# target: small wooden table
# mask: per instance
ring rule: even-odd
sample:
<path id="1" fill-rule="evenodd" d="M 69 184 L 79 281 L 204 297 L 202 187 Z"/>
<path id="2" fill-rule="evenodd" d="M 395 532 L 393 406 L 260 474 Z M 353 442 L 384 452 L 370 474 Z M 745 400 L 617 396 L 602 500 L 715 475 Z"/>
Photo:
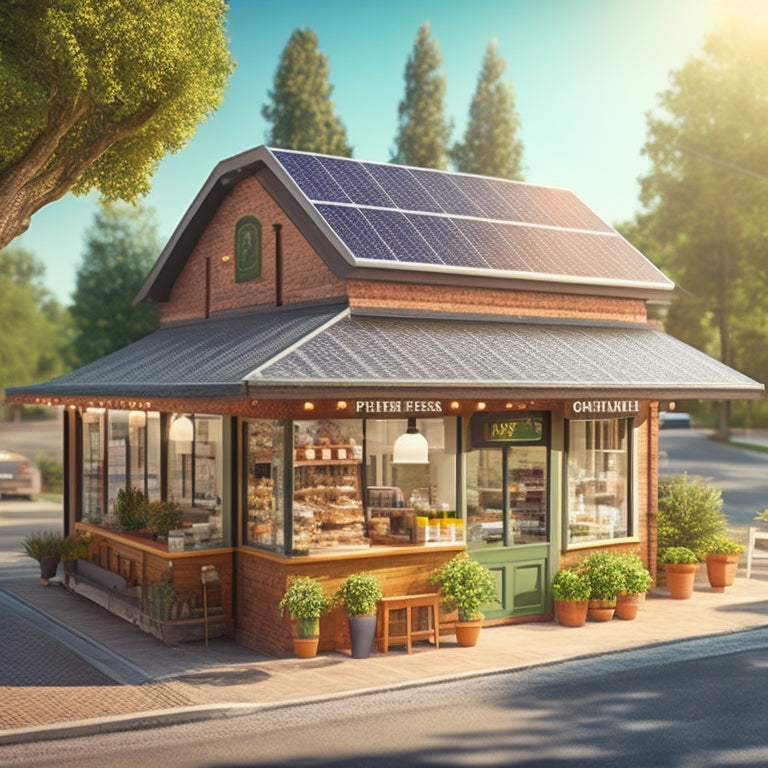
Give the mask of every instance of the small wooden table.
<path id="1" fill-rule="evenodd" d="M 387 653 L 391 644 L 406 644 L 407 652 L 411 653 L 413 639 L 433 638 L 435 647 L 439 649 L 439 595 L 435 593 L 416 594 L 386 597 L 379 601 L 377 643 L 380 651 Z M 389 632 L 390 612 L 405 609 L 406 623 L 406 635 L 391 636 Z M 413 630 L 412 610 L 422 607 L 427 608 L 429 613 L 428 624 L 428 629 L 420 630 Z"/>

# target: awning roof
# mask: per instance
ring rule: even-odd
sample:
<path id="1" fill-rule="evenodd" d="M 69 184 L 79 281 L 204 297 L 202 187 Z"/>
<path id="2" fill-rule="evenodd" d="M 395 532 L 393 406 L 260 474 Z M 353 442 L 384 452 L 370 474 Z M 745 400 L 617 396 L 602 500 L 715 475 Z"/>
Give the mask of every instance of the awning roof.
<path id="1" fill-rule="evenodd" d="M 327 391 L 353 390 L 385 393 L 393 389 L 430 389 L 454 392 L 489 390 L 515 396 L 571 399 L 586 396 L 616 396 L 646 399 L 742 399 L 763 397 L 764 386 L 664 333 L 644 325 L 573 323 L 528 319 L 392 316 L 351 311 L 347 306 L 289 309 L 210 320 L 158 331 L 121 350 L 69 374 L 36 386 L 12 388 L 6 393 L 10 401 L 31 396 L 58 397 L 77 396 L 157 398 L 289 397 L 292 389 Z"/>

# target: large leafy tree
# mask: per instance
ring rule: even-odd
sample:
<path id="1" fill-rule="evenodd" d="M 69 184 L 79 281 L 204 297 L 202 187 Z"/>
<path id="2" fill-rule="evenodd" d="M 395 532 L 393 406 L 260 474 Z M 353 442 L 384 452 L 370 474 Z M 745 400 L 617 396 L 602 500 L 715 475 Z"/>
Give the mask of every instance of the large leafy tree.
<path id="1" fill-rule="evenodd" d="M 522 158 L 523 142 L 516 136 L 521 123 L 515 109 L 515 93 L 511 83 L 501 81 L 507 64 L 498 53 L 496 41 L 492 40 L 487 46 L 476 88 L 469 110 L 469 119 L 463 141 L 455 144 L 450 152 L 457 171 L 517 180 L 523 180 Z"/>
<path id="2" fill-rule="evenodd" d="M 680 70 L 672 73 L 671 86 L 658 97 L 662 113 L 648 115 L 648 132 L 644 152 L 651 161 L 651 169 L 641 180 L 641 200 L 647 210 L 639 218 L 649 245 L 646 252 L 679 284 L 667 325 L 674 334 L 714 353 L 724 362 L 764 381 L 768 376 L 768 308 L 765 297 L 768 286 L 768 66 L 768 37 L 765 25 L 745 27 L 732 22 L 722 25 L 705 43 L 702 53 L 688 60 Z M 720 431 L 727 430 L 728 411 L 721 409 Z"/>
<path id="3" fill-rule="evenodd" d="M 225 32 L 225 0 L 130 0 L 2 0 L 0 8 L 0 249 L 28 228 L 33 213 L 72 190 L 79 195 L 95 189 L 106 199 L 133 199 L 148 192 L 151 178 L 164 153 L 181 149 L 208 114 L 220 104 L 232 65 Z"/>
<path id="4" fill-rule="evenodd" d="M 0 346 L 0 388 L 27 384 L 60 375 L 69 369 L 67 354 L 72 323 L 67 312 L 43 287 L 44 266 L 27 250 L 11 247 L 0 252 L 0 326 L 3 330 L 3 340 Z"/>
<path id="5" fill-rule="evenodd" d="M 86 235 L 86 251 L 76 277 L 76 287 L 70 311 L 75 325 L 73 352 L 77 364 L 82 365 L 123 347 L 155 330 L 158 326 L 157 306 L 148 302 L 133 306 L 133 299 L 140 289 L 160 250 L 155 224 L 151 213 L 142 206 L 116 202 L 105 206 L 96 213 L 93 224 Z"/>
<path id="6" fill-rule="evenodd" d="M 290 149 L 316 152 L 346 157 L 352 156 L 352 149 L 348 143 L 344 125 L 335 113 L 335 106 L 331 98 L 333 88 L 328 81 L 330 71 L 327 57 L 319 51 L 317 35 L 310 29 L 300 30 L 296 29 L 293 33 L 282 53 L 272 89 L 268 94 L 271 101 L 262 107 L 262 116 L 272 124 L 267 135 L 267 142 L 272 146 Z"/>
<path id="7" fill-rule="evenodd" d="M 419 167 L 442 169 L 447 167 L 449 141 L 453 123 L 444 116 L 445 109 L 444 102 L 446 87 L 446 77 L 441 71 L 442 59 L 438 42 L 430 37 L 430 23 L 426 22 L 419 28 L 413 50 L 407 61 L 405 71 L 405 95 L 398 108 L 398 128 L 392 162 Z"/>

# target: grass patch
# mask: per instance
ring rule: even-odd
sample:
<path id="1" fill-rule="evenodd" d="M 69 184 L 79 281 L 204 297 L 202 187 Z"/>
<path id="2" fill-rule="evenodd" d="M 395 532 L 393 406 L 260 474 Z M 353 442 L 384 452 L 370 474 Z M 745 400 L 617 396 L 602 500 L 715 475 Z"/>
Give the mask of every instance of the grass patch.
<path id="1" fill-rule="evenodd" d="M 729 440 L 728 444 L 732 446 L 763 453 L 768 453 L 768 446 L 764 445 L 756 444 L 734 440 Z"/>

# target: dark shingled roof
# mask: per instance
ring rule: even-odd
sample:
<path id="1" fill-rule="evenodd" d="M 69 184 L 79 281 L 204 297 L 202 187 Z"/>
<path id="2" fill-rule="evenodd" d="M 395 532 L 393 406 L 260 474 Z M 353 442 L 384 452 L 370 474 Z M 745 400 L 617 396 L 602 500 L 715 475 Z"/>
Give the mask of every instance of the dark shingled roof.
<path id="1" fill-rule="evenodd" d="M 287 309 L 207 321 L 161 330 L 88 366 L 44 384 L 8 390 L 8 395 L 186 397 L 255 396 L 265 387 L 286 397 L 291 386 L 312 389 L 340 387 L 384 392 L 392 388 L 446 388 L 453 392 L 476 389 L 509 390 L 509 395 L 546 397 L 621 396 L 692 399 L 704 398 L 761 397 L 763 386 L 674 338 L 644 325 L 568 323 L 496 318 L 384 316 L 369 312 L 356 314 L 343 305 L 306 309 Z"/>

